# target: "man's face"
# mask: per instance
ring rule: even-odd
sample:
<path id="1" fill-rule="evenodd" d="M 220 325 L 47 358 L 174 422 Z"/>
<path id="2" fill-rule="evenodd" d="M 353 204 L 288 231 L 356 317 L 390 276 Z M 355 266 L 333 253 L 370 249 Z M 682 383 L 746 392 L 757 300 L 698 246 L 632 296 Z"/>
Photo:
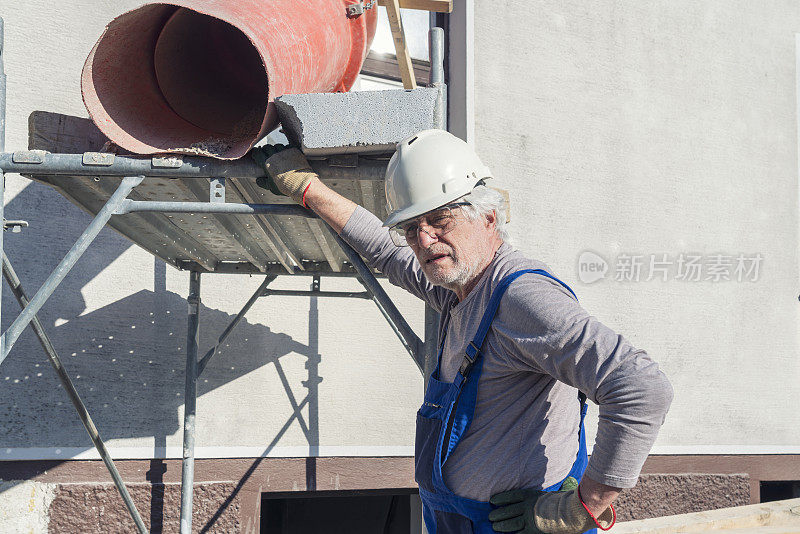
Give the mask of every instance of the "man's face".
<path id="1" fill-rule="evenodd" d="M 474 280 L 492 257 L 496 240 L 494 221 L 482 216 L 473 221 L 467 218 L 460 208 L 452 208 L 452 213 L 457 219 L 457 224 L 447 233 L 440 235 L 427 223 L 436 223 L 436 220 L 427 220 L 436 215 L 436 210 L 418 219 L 414 223 L 419 225 L 417 242 L 410 245 L 418 260 L 424 273 L 431 283 L 452 289 L 462 287 Z"/>

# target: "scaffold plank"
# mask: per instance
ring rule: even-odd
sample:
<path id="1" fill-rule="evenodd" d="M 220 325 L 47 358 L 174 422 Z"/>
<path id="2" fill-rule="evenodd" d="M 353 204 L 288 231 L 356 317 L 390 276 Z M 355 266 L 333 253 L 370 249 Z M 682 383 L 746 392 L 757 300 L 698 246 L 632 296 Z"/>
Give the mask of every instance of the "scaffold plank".
<path id="1" fill-rule="evenodd" d="M 316 221 L 294 214 L 243 214 L 138 212 L 114 215 L 109 223 L 114 229 L 147 251 L 179 269 L 188 267 L 206 272 L 276 272 L 275 268 L 291 274 L 352 273 L 344 254 Z M 18 156 L 31 168 L 36 169 L 37 160 L 44 162 L 41 173 L 24 171 L 26 176 L 53 187 L 69 200 L 91 214 L 96 214 L 113 192 L 121 179 L 117 176 L 98 176 L 104 165 L 135 165 L 140 170 L 142 165 L 110 143 L 88 119 L 46 112 L 34 112 L 29 119 L 29 149 L 54 154 L 89 154 L 82 159 L 88 167 L 82 168 L 79 161 L 65 172 L 53 172 L 50 155 L 37 153 Z M 390 154 L 352 157 L 343 165 L 335 158 L 312 160 L 312 166 L 325 171 L 319 174 L 326 184 L 343 195 L 367 207 L 379 217 L 385 217 L 382 176 Z M 191 158 L 172 158 L 165 156 L 153 160 L 149 167 L 152 173 L 129 196 L 130 200 L 164 202 L 209 202 L 209 169 L 195 158 L 189 172 L 170 174 L 169 166 L 179 167 Z M 272 194 L 256 185 L 252 163 L 241 160 L 222 166 L 216 160 L 211 164 L 226 177 L 226 202 L 241 204 L 293 204 L 290 199 Z"/>

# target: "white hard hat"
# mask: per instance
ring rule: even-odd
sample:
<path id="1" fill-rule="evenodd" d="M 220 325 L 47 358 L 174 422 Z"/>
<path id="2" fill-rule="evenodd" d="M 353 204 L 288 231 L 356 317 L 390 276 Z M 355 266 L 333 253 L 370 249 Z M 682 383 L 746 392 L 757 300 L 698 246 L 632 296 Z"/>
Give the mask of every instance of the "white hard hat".
<path id="1" fill-rule="evenodd" d="M 385 176 L 385 186 L 388 216 L 383 225 L 391 227 L 449 203 L 471 192 L 473 188 L 483 180 L 491 177 L 490 171 L 480 160 L 475 152 L 466 142 L 444 130 L 431 129 L 421 131 L 397 144 L 397 148 L 388 165 Z"/>

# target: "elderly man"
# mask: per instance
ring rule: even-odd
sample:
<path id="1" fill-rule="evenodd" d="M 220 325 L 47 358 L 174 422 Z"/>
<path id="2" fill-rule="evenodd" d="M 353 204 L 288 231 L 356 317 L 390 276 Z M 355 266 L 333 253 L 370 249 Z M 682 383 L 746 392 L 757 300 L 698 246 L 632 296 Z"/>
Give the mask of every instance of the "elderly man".
<path id="1" fill-rule="evenodd" d="M 386 170 L 386 192 L 389 215 L 385 222 L 323 185 L 296 148 L 280 152 L 266 160 L 265 166 L 273 187 L 313 210 L 374 267 L 386 274 L 390 282 L 411 292 L 440 312 L 438 361 L 417 417 L 415 469 L 429 534 L 515 532 L 574 533 L 610 528 L 615 518 L 612 503 L 622 488 L 633 487 L 672 400 L 671 386 L 652 358 L 588 314 L 578 303 L 573 291 L 542 262 L 527 258 L 508 244 L 505 197 L 484 184 L 492 175 L 466 143 L 442 130 L 424 130 L 400 143 Z M 600 421 L 591 461 L 587 461 L 583 423 L 587 397 L 600 406 Z"/>

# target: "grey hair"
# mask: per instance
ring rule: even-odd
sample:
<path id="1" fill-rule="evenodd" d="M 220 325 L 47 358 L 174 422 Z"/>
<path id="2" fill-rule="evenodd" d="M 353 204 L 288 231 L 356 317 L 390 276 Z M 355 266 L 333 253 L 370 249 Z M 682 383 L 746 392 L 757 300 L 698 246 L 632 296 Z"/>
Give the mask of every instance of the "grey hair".
<path id="1" fill-rule="evenodd" d="M 508 202 L 504 196 L 497 190 L 484 185 L 478 185 L 467 195 L 459 199 L 470 204 L 461 208 L 469 220 L 476 220 L 483 216 L 494 213 L 497 234 L 505 243 L 510 243 L 510 237 L 506 226 L 507 218 Z"/>

